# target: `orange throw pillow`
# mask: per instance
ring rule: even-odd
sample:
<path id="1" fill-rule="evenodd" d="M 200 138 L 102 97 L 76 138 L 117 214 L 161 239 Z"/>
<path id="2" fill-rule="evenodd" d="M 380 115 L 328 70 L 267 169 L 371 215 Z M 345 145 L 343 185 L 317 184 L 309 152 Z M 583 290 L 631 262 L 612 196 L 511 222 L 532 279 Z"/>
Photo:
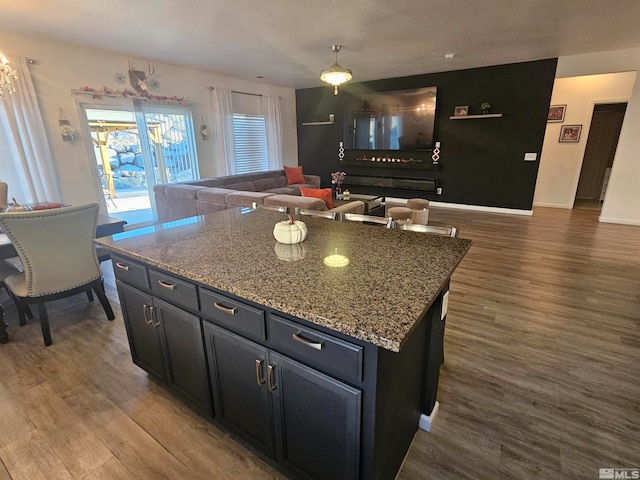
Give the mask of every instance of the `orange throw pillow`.
<path id="1" fill-rule="evenodd" d="M 303 197 L 312 197 L 319 198 L 324 201 L 328 209 L 333 209 L 332 192 L 331 188 L 318 189 L 314 188 L 303 187 L 299 187 Z"/>
<path id="2" fill-rule="evenodd" d="M 290 167 L 284 166 L 285 173 L 287 178 L 287 185 L 300 184 L 304 184 L 305 180 L 302 171 L 302 166 L 296 167 Z"/>

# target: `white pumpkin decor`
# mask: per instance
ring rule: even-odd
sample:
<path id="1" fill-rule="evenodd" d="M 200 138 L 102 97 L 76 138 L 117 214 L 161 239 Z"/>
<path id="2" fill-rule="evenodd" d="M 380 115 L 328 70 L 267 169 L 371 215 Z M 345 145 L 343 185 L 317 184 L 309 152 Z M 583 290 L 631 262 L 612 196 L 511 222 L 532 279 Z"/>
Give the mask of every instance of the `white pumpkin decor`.
<path id="1" fill-rule="evenodd" d="M 299 243 L 305 240 L 307 235 L 307 227 L 305 223 L 298 220 L 294 220 L 292 215 L 289 215 L 288 221 L 282 221 L 275 224 L 273 232 L 274 237 L 278 242 L 286 244 L 294 244 Z"/>
<path id="2" fill-rule="evenodd" d="M 279 260 L 286 261 L 296 261 L 300 260 L 304 258 L 306 254 L 306 246 L 303 244 L 286 244 L 275 242 L 274 250 Z"/>

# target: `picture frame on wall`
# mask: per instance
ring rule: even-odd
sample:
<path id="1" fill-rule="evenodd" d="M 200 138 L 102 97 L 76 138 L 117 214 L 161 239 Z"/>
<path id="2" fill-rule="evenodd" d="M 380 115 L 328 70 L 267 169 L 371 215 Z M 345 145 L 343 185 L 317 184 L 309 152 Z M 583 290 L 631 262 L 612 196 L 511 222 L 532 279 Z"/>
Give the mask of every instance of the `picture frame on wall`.
<path id="1" fill-rule="evenodd" d="M 455 106 L 454 111 L 454 116 L 467 116 L 469 111 L 469 107 L 470 106 L 467 105 L 463 106 Z"/>
<path id="2" fill-rule="evenodd" d="M 580 141 L 582 125 L 562 125 L 561 127 L 559 141 L 561 143 L 576 143 Z"/>
<path id="3" fill-rule="evenodd" d="M 549 108 L 547 122 L 560 122 L 564 121 L 565 113 L 566 109 L 566 105 L 551 105 Z"/>

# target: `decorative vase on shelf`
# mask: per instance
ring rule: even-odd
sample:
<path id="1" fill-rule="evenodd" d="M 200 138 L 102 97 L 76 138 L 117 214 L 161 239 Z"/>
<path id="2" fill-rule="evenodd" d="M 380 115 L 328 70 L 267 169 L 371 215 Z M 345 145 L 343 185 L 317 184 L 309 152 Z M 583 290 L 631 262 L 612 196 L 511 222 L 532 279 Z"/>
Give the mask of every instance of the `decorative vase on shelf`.
<path id="1" fill-rule="evenodd" d="M 485 115 L 490 113 L 491 105 L 491 104 L 487 102 L 483 102 L 485 103 L 482 103 L 480 107 L 481 107 L 482 114 Z"/>

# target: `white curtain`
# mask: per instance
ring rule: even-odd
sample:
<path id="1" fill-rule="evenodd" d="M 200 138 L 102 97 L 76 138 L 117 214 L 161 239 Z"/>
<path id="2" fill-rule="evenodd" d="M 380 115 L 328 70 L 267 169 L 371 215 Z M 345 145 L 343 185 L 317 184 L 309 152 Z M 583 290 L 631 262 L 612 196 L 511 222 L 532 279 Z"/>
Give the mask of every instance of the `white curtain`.
<path id="1" fill-rule="evenodd" d="M 267 142 L 268 154 L 269 170 L 279 170 L 283 169 L 282 127 L 280 101 L 280 97 L 262 96 L 262 108 L 264 113 Z"/>
<path id="2" fill-rule="evenodd" d="M 232 90 L 216 87 L 216 88 L 211 89 L 211 103 L 214 151 L 216 162 L 222 175 L 231 175 L 236 174 L 234 132 L 233 121 Z"/>
<path id="3" fill-rule="evenodd" d="M 17 70 L 16 92 L 0 100 L 0 180 L 7 182 L 9 186 L 9 199 L 14 196 L 19 203 L 33 203 L 49 201 L 58 202 L 62 200 L 59 190 L 55 167 L 38 102 L 26 59 L 20 57 L 10 59 L 10 63 Z"/>

